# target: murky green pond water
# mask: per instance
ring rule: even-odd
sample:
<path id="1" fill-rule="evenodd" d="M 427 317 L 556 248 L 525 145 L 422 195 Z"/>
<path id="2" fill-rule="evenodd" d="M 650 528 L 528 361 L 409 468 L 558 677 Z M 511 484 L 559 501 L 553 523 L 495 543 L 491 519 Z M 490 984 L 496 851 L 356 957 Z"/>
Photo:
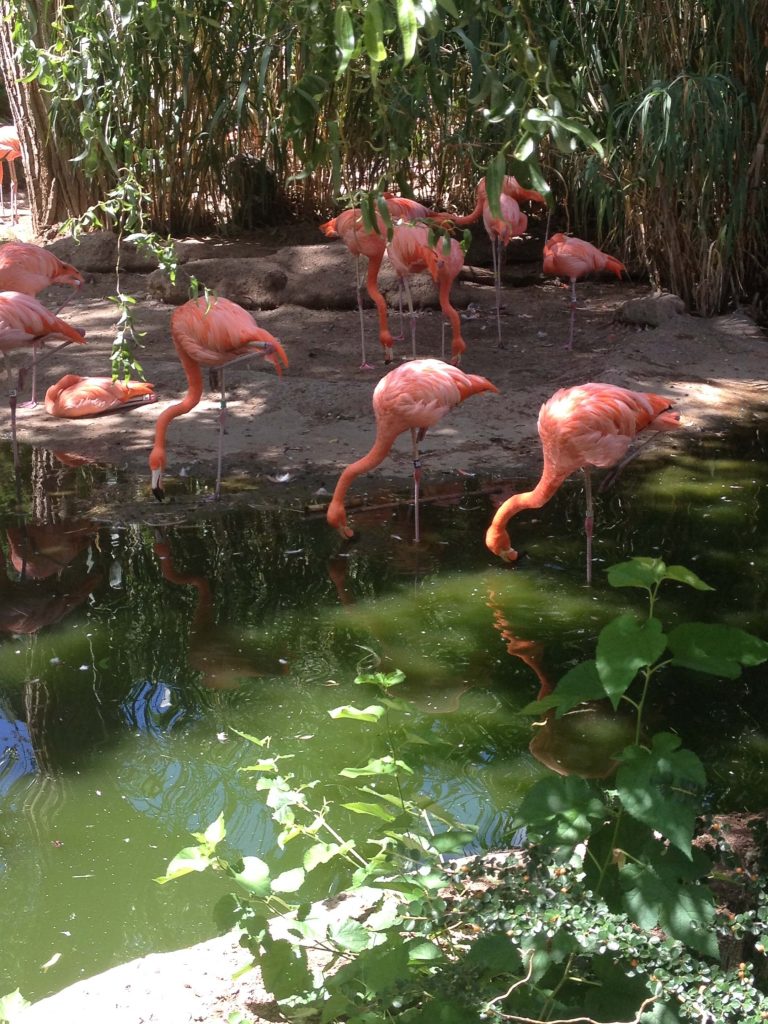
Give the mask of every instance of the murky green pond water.
<path id="1" fill-rule="evenodd" d="M 237 733 L 271 737 L 271 752 L 293 755 L 292 770 L 304 777 L 337 778 L 339 770 L 385 752 L 380 728 L 330 719 L 329 709 L 361 700 L 353 680 L 360 665 L 405 671 L 414 791 L 437 796 L 458 818 L 476 824 L 484 848 L 510 841 L 515 807 L 528 786 L 548 769 L 521 708 L 574 663 L 592 655 L 596 633 L 616 611 L 642 607 L 639 593 L 609 589 L 602 569 L 633 555 L 654 555 L 692 568 L 717 589 L 713 595 L 670 586 L 659 608 L 663 620 L 728 621 L 768 638 L 768 535 L 766 433 L 752 429 L 731 437 L 691 437 L 684 453 L 660 463 L 646 453 L 599 500 L 595 545 L 595 584 L 585 587 L 581 481 L 573 480 L 547 508 L 512 521 L 512 536 L 529 556 L 514 569 L 501 566 L 484 549 L 483 536 L 494 506 L 478 479 L 457 479 L 452 498 L 422 507 L 422 544 L 412 545 L 407 507 L 353 513 L 361 540 L 345 548 L 324 522 L 293 511 L 218 513 L 189 525 L 112 524 L 68 516 L 68 495 L 88 488 L 97 473 L 121 486 L 112 470 L 50 470 L 50 458 L 25 461 L 32 478 L 21 484 L 21 517 L 6 455 L 1 470 L 0 545 L 6 565 L 0 576 L 0 918 L 4 938 L 0 994 L 18 986 L 32 1000 L 138 955 L 187 945 L 215 934 L 211 907 L 222 890 L 215 877 L 199 876 L 161 887 L 153 881 L 188 838 L 224 811 L 232 849 L 251 854 L 274 853 L 274 831 L 251 777 L 237 770 L 254 759 L 254 747 Z M 655 695 L 653 726 L 676 730 L 707 765 L 712 809 L 762 808 L 768 804 L 768 689 L 763 669 L 734 682 L 671 672 Z"/>

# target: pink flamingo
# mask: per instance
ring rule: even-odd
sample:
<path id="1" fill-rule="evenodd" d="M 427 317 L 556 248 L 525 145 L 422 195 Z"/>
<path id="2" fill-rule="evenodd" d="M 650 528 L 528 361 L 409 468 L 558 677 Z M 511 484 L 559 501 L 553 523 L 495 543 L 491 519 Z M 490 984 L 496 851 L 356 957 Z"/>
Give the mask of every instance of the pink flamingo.
<path id="1" fill-rule="evenodd" d="M 62 261 L 49 251 L 32 243 L 17 241 L 10 241 L 0 246 L 0 291 L 13 291 L 35 296 L 48 287 L 54 285 L 69 285 L 78 289 L 84 282 L 84 277 L 75 267 Z M 31 394 L 29 402 L 25 404 L 31 407 L 36 406 L 36 381 L 37 355 L 36 346 L 33 345 Z M 63 303 L 56 311 L 57 316 L 61 310 Z"/>
<path id="2" fill-rule="evenodd" d="M 643 430 L 660 431 L 675 429 L 680 426 L 680 415 L 673 410 L 669 399 L 655 394 L 634 391 L 603 383 L 588 383 L 560 390 L 541 406 L 538 419 L 538 431 L 542 447 L 544 463 L 541 478 L 533 490 L 511 496 L 499 507 L 486 533 L 485 543 L 489 550 L 506 561 L 515 561 L 519 554 L 512 548 L 506 526 L 510 519 L 524 509 L 541 507 L 551 499 L 565 480 L 579 468 L 584 471 L 586 499 L 585 531 L 587 539 L 587 582 L 591 582 L 591 545 L 594 521 L 590 470 L 592 466 L 605 468 L 621 464 L 633 439 Z"/>
<path id="3" fill-rule="evenodd" d="M 419 487 L 421 472 L 419 445 L 428 431 L 454 407 L 472 395 L 486 391 L 497 392 L 496 387 L 484 377 L 466 374 L 457 367 L 435 359 L 417 359 L 398 366 L 379 381 L 373 393 L 373 406 L 376 423 L 376 439 L 368 454 L 345 468 L 338 480 L 327 513 L 327 522 L 346 539 L 353 537 L 353 531 L 348 527 L 344 499 L 353 479 L 376 467 L 386 458 L 398 436 L 408 430 L 412 435 L 414 474 L 415 542 L 419 543 Z"/>
<path id="4" fill-rule="evenodd" d="M 409 277 L 414 274 L 428 271 L 437 285 L 440 305 L 452 328 L 452 362 L 458 364 L 466 346 L 461 333 L 461 322 L 459 314 L 450 301 L 450 290 L 464 263 L 464 255 L 459 243 L 454 239 L 443 236 L 430 246 L 429 228 L 422 224 L 400 224 L 395 226 L 391 240 L 387 247 L 387 255 L 401 281 L 405 283 L 410 315 L 412 346 L 412 353 L 415 357 L 415 324 L 412 298 L 407 283 Z"/>
<path id="5" fill-rule="evenodd" d="M 513 237 L 521 236 L 527 229 L 528 217 L 521 211 L 517 200 L 502 192 L 499 198 L 501 216 L 495 218 L 487 201 L 483 206 L 482 216 L 485 228 L 491 242 L 496 299 L 497 336 L 499 349 L 504 347 L 501 336 L 500 315 L 501 283 L 501 265 L 503 252 Z"/>
<path id="6" fill-rule="evenodd" d="M 280 342 L 266 330 L 259 328 L 252 316 L 244 309 L 226 298 L 201 297 L 190 301 L 175 309 L 171 316 L 171 333 L 173 342 L 188 381 L 188 389 L 182 401 L 163 410 L 156 423 L 154 445 L 149 457 L 152 493 L 159 500 L 163 500 L 162 475 L 167 463 L 166 444 L 167 429 L 173 419 L 188 412 L 198 404 L 202 396 L 202 366 L 221 368 L 221 405 L 215 497 L 220 497 L 223 450 L 223 437 L 226 408 L 224 384 L 224 368 L 228 364 L 260 354 L 273 364 L 280 377 L 283 367 L 288 367 L 288 359 Z"/>
<path id="7" fill-rule="evenodd" d="M 546 206 L 546 199 L 538 191 L 522 187 L 514 176 L 507 175 L 503 179 L 501 193 L 513 199 L 518 203 L 528 200 Z M 449 218 L 454 226 L 467 226 L 477 221 L 483 216 L 483 212 L 488 203 L 486 178 L 482 176 L 476 187 L 476 203 L 474 209 L 467 215 Z"/>
<path id="8" fill-rule="evenodd" d="M 52 416 L 64 418 L 76 418 L 92 416 L 148 404 L 156 401 L 153 385 L 145 381 L 126 381 L 103 377 L 84 377 L 68 373 L 48 389 L 45 396 L 45 410 Z"/>
<path id="9" fill-rule="evenodd" d="M 12 375 L 8 356 L 13 351 L 31 348 L 34 353 L 36 343 L 44 343 L 55 337 L 64 338 L 64 346 L 73 342 L 84 344 L 84 332 L 60 319 L 32 296 L 12 291 L 0 291 L 0 348 L 5 360 L 10 389 L 9 402 L 11 417 L 11 428 L 14 458 L 14 465 L 18 465 L 18 448 L 16 430 L 17 391 L 12 384 Z M 19 386 L 26 367 L 22 367 L 19 372 Z"/>
<path id="10" fill-rule="evenodd" d="M 15 165 L 15 160 L 21 158 L 21 151 L 20 142 L 17 131 L 14 125 L 0 126 L 0 216 L 4 216 L 5 212 L 3 198 L 3 164 L 7 161 L 11 181 L 10 188 L 10 197 L 11 219 L 12 224 L 16 224 L 18 220 L 17 205 L 17 177 Z"/>
<path id="11" fill-rule="evenodd" d="M 570 328 L 567 349 L 572 350 L 576 303 L 576 280 L 586 276 L 593 272 L 606 270 L 615 273 L 619 280 L 626 269 L 620 261 L 596 248 L 588 242 L 576 237 L 569 237 L 562 233 L 557 233 L 546 240 L 544 248 L 543 273 L 550 275 L 568 277 L 571 285 L 570 311 Z"/>

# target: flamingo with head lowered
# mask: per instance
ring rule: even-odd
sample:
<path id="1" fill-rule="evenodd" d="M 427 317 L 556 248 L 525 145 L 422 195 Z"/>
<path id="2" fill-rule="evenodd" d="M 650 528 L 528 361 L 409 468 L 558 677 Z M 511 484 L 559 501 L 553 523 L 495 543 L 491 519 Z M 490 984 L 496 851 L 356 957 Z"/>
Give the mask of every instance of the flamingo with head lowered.
<path id="1" fill-rule="evenodd" d="M 215 497 L 220 497 L 225 413 L 224 368 L 234 362 L 260 355 L 272 363 L 280 376 L 289 363 L 280 341 L 258 325 L 248 311 L 225 298 L 209 296 L 191 300 L 174 310 L 171 317 L 171 336 L 188 382 L 188 389 L 182 401 L 163 410 L 156 423 L 154 445 L 149 457 L 152 492 L 158 500 L 163 500 L 162 476 L 167 464 L 166 437 L 169 424 L 173 419 L 190 411 L 200 402 L 202 395 L 202 367 L 216 367 L 221 369 L 221 407 Z"/>
<path id="2" fill-rule="evenodd" d="M 672 409 L 671 399 L 655 394 L 635 391 L 604 383 L 586 383 L 579 386 L 559 390 L 541 407 L 538 419 L 538 431 L 542 447 L 544 462 L 541 478 L 533 490 L 514 495 L 505 500 L 495 514 L 486 534 L 485 542 L 490 551 L 506 561 L 515 561 L 519 554 L 512 548 L 507 529 L 508 521 L 524 509 L 541 507 L 549 501 L 568 477 L 579 469 L 584 471 L 586 498 L 585 532 L 587 539 L 587 582 L 591 581 L 591 543 L 594 523 L 590 471 L 592 466 L 606 468 L 614 466 L 624 461 L 632 440 L 643 431 L 664 431 L 680 428 L 680 415 Z"/>

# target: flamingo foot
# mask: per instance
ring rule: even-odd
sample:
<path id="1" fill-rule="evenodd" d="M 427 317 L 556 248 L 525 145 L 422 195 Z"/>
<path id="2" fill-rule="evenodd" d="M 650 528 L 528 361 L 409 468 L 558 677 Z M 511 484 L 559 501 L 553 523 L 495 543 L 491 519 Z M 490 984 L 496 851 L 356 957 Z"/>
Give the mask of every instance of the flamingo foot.
<path id="1" fill-rule="evenodd" d="M 384 358 L 385 366 L 392 362 L 393 358 L 393 350 L 392 346 L 383 346 Z"/>
<path id="2" fill-rule="evenodd" d="M 359 369 L 364 370 L 372 370 L 376 368 L 371 364 L 366 361 L 364 361 L 360 364 Z"/>

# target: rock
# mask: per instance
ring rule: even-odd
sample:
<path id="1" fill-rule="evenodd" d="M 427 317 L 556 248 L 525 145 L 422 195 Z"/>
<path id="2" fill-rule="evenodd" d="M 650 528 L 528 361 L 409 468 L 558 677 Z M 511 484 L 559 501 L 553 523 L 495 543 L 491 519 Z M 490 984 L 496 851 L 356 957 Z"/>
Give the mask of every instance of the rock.
<path id="1" fill-rule="evenodd" d="M 685 304 L 680 297 L 670 293 L 665 293 L 641 297 L 627 301 L 619 310 L 617 314 L 617 319 L 622 322 L 642 326 L 658 327 L 672 318 L 685 313 Z"/>
<path id="2" fill-rule="evenodd" d="M 159 268 L 152 272 L 147 279 L 147 292 L 149 296 L 164 303 L 172 305 L 181 305 L 190 298 L 190 287 L 191 279 L 190 275 L 185 269 L 180 267 L 177 271 L 175 281 L 172 283 L 166 270 Z"/>
<path id="3" fill-rule="evenodd" d="M 77 239 L 70 237 L 58 239 L 47 246 L 58 258 L 77 267 L 81 272 L 102 273 L 114 272 L 117 258 L 117 234 L 107 231 L 80 234 Z M 123 242 L 120 247 L 120 261 L 121 269 L 128 272 L 148 273 L 158 267 L 158 259 L 148 251 L 138 247 L 134 242 Z"/>

